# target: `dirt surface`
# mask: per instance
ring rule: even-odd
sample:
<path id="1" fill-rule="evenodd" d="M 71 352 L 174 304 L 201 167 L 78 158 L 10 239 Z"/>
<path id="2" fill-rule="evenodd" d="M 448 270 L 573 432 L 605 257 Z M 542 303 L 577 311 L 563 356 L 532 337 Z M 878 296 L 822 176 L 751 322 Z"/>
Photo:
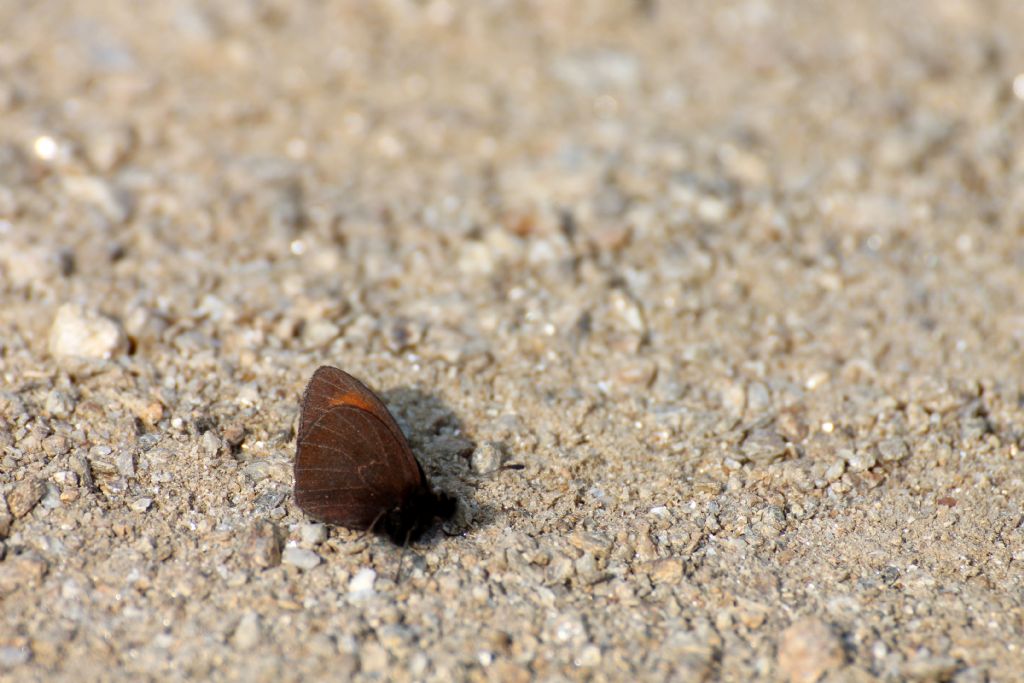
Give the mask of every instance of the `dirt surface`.
<path id="1" fill-rule="evenodd" d="M 573 680 L 1012 681 L 1024 672 L 1024 454 L 1024 103 L 1024 7 L 1014 0 L 819 2 L 284 2 L 5 1 L 0 7 L 0 678 L 15 680 Z M 408 549 L 396 583 L 401 550 L 386 539 L 310 523 L 291 500 L 297 399 L 314 368 L 338 365 L 382 392 L 436 486 L 460 498 L 459 514 Z"/>

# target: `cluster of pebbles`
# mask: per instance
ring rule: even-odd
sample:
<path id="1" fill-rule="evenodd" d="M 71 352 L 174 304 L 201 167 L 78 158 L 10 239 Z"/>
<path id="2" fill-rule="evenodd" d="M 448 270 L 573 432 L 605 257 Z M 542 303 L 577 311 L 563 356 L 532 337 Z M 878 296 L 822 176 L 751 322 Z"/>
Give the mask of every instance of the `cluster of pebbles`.
<path id="1" fill-rule="evenodd" d="M 666 3 L 254 2 L 127 4 L 57 1 L 0 5 L 0 326 L 0 674 L 13 680 L 79 679 L 370 680 L 614 680 L 1011 681 L 1023 672 L 1024 416 L 1020 149 L 1024 14 L 1012 0 L 983 3 Z M 460 499 L 458 514 L 410 547 L 307 520 L 291 501 L 295 427 L 301 388 L 320 364 L 336 365 L 367 381 L 390 406 L 435 485 Z"/>

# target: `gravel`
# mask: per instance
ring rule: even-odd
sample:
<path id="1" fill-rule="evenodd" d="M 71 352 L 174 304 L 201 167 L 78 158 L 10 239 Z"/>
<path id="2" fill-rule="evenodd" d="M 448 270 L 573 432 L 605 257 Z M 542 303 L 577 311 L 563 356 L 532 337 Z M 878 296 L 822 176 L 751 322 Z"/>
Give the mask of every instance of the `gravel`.
<path id="1" fill-rule="evenodd" d="M 25 680 L 906 680 L 1017 681 L 1024 536 L 1021 265 L 1024 19 L 1018 2 L 834 3 L 504 2 L 144 3 L 51 0 L 0 5 L 0 679 Z M 459 498 L 458 514 L 404 549 L 377 535 L 322 525 L 295 507 L 291 482 L 300 395 L 313 370 L 334 364 L 368 382 L 390 406 L 432 485 Z"/>

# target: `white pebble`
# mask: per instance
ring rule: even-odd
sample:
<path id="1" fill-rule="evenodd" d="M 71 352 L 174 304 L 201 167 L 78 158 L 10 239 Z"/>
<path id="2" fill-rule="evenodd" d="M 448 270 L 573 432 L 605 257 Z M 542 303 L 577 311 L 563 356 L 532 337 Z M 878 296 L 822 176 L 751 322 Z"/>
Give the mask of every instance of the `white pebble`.
<path id="1" fill-rule="evenodd" d="M 133 511 L 138 512 L 146 512 L 152 506 L 153 500 L 147 497 L 141 497 L 129 504 L 129 508 Z"/>
<path id="2" fill-rule="evenodd" d="M 327 532 L 325 524 L 313 523 L 304 524 L 300 527 L 299 531 L 301 543 L 306 546 L 313 546 L 318 545 L 326 540 L 327 536 Z"/>
<path id="3" fill-rule="evenodd" d="M 321 557 L 311 550 L 294 547 L 290 547 L 285 549 L 282 555 L 282 562 L 299 568 L 305 571 L 309 571 L 321 563 Z"/>
<path id="4" fill-rule="evenodd" d="M 77 357 L 99 359 L 108 359 L 127 350 L 127 340 L 123 330 L 118 323 L 95 312 L 74 304 L 65 304 L 59 308 L 49 332 L 49 351 L 56 358 Z"/>
<path id="5" fill-rule="evenodd" d="M 249 612 L 242 617 L 237 626 L 231 640 L 234 646 L 240 650 L 249 650 L 256 646 L 260 641 L 262 636 L 262 630 L 260 621 L 260 617 L 257 613 Z"/>
<path id="6" fill-rule="evenodd" d="M 376 577 L 376 573 L 373 569 L 365 568 L 358 571 L 350 580 L 348 584 L 348 588 L 349 594 L 355 597 L 365 597 L 374 594 L 374 585 Z"/>

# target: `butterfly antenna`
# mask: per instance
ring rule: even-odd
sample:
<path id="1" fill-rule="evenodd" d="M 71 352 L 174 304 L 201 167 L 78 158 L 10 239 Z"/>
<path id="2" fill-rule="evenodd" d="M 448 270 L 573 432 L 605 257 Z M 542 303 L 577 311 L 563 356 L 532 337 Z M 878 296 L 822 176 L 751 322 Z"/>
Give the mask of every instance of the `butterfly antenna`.
<path id="1" fill-rule="evenodd" d="M 396 586 L 400 581 L 401 571 L 405 554 L 409 544 L 409 541 L 412 531 L 411 527 L 406 534 L 405 540 L 403 544 L 395 577 Z"/>

